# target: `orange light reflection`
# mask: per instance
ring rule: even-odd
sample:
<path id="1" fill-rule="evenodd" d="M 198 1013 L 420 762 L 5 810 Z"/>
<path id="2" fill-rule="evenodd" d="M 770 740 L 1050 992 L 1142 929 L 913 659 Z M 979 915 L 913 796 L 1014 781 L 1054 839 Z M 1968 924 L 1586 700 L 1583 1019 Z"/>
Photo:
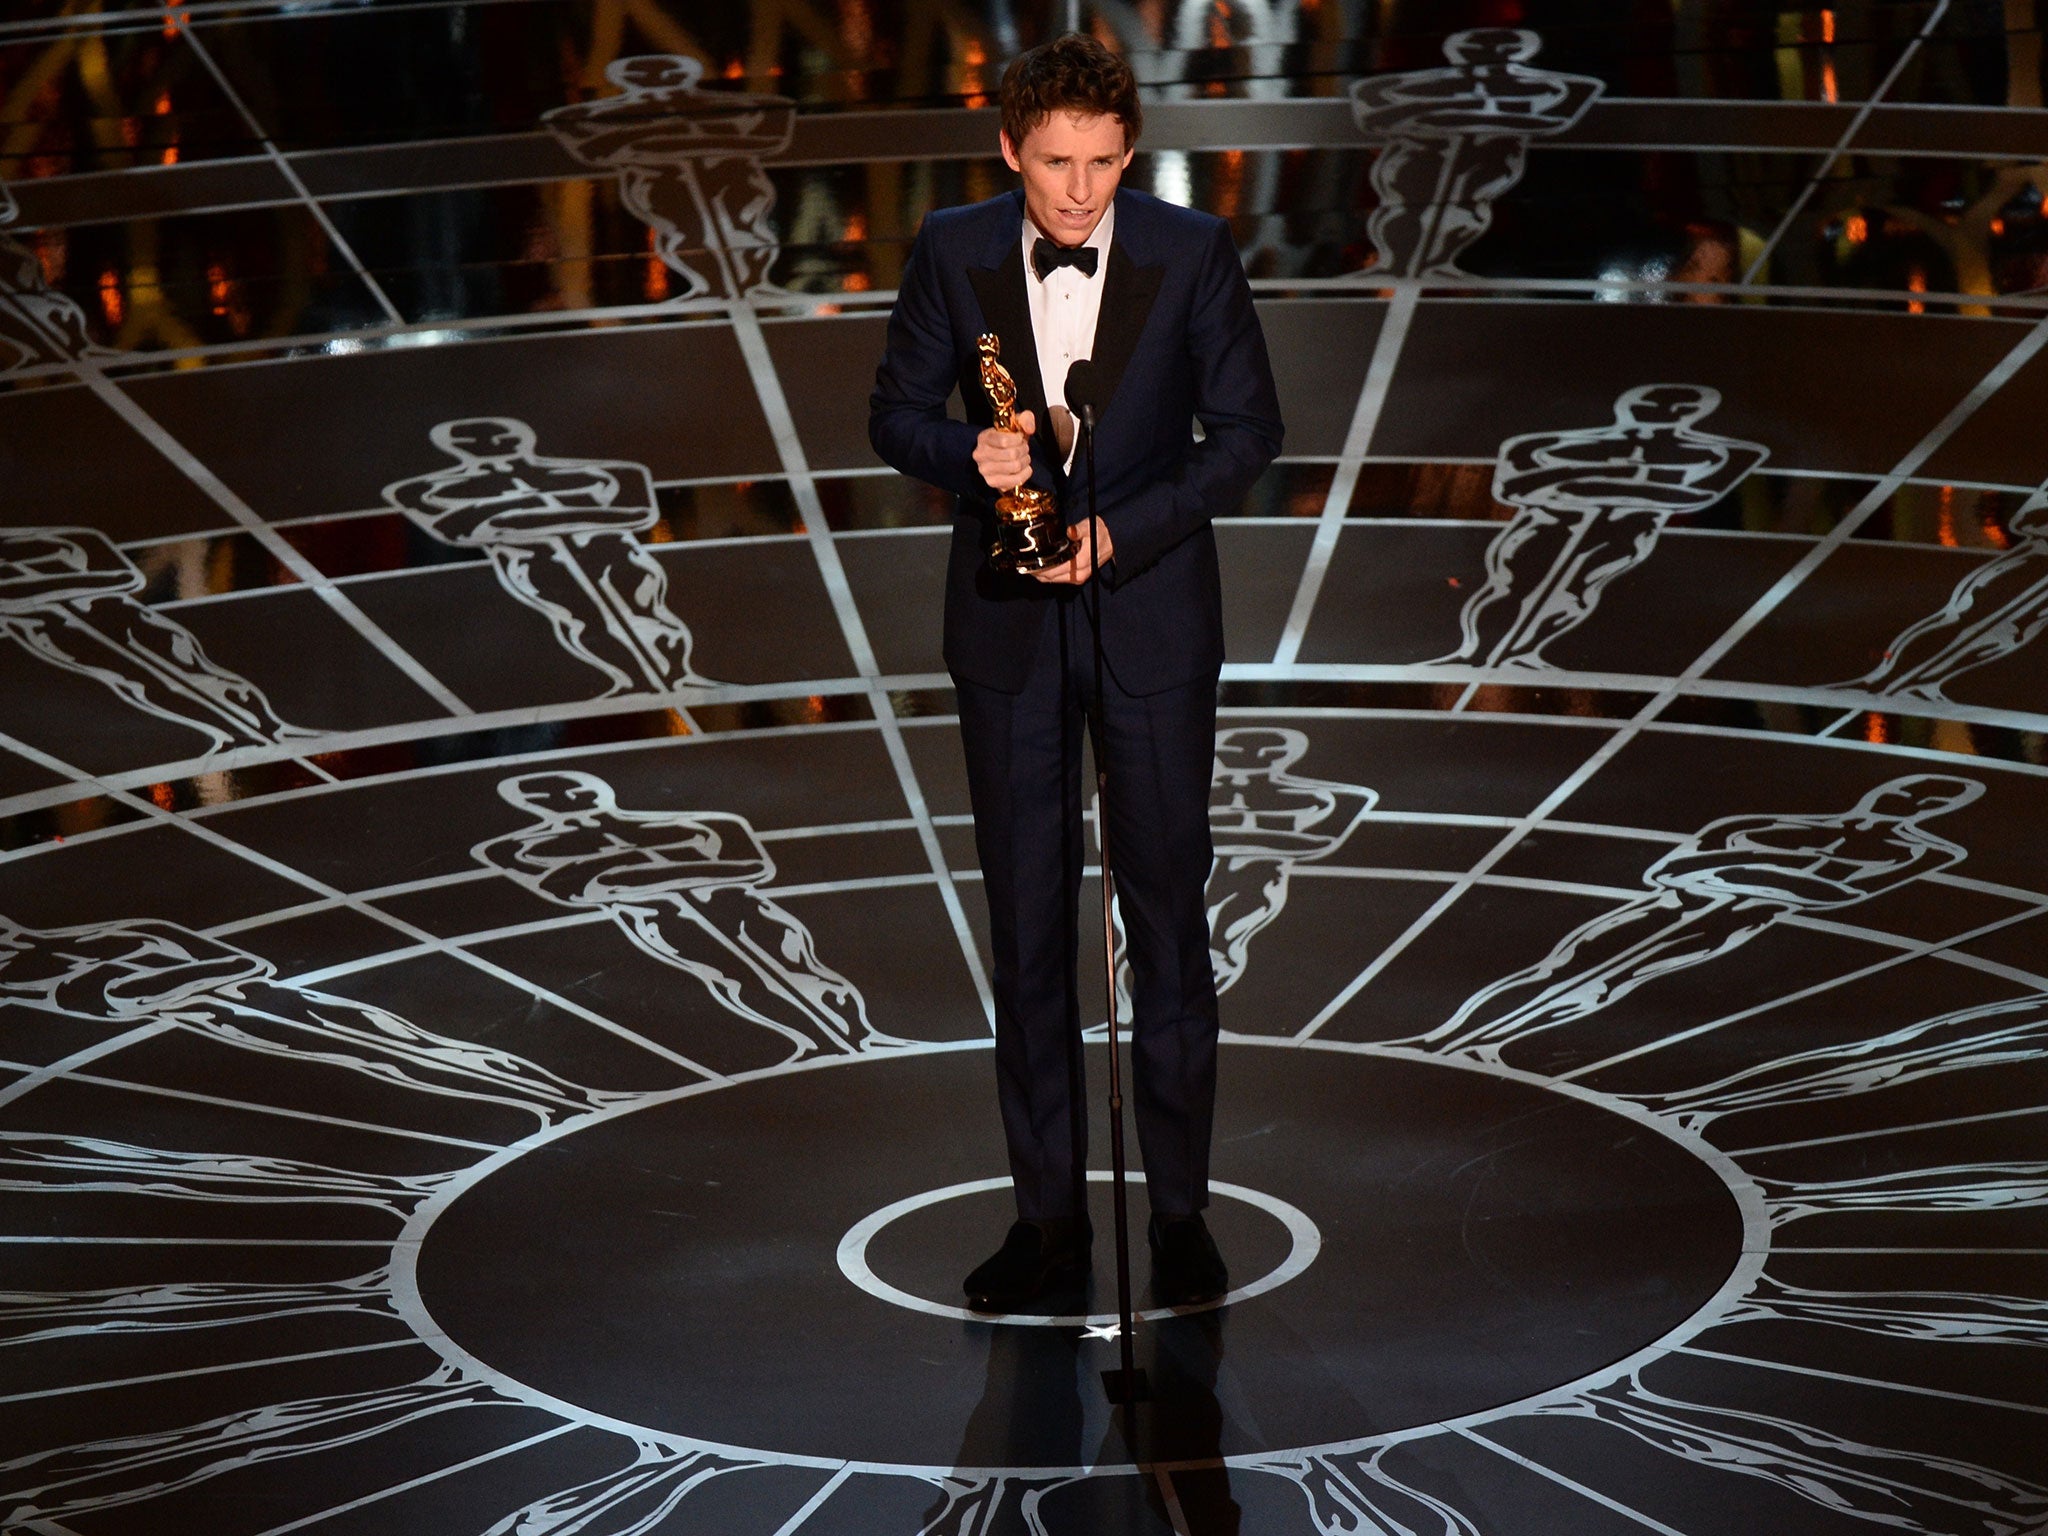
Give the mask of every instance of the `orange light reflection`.
<path id="1" fill-rule="evenodd" d="M 961 82 L 964 107 L 979 108 L 988 104 L 984 71 L 987 61 L 987 51 L 980 38 L 970 37 L 964 41 L 962 52 L 962 75 Z"/>
<path id="2" fill-rule="evenodd" d="M 650 227 L 647 240 L 650 255 L 646 258 L 643 280 L 643 295 L 646 302 L 657 303 L 665 301 L 670 296 L 670 278 L 669 269 L 656 252 L 656 233 Z"/>
<path id="3" fill-rule="evenodd" d="M 1936 534 L 1939 542 L 1946 547 L 1959 547 L 1955 518 L 1956 488 L 1952 485 L 1942 485 L 1939 490 L 1937 503 L 1938 513 Z"/>

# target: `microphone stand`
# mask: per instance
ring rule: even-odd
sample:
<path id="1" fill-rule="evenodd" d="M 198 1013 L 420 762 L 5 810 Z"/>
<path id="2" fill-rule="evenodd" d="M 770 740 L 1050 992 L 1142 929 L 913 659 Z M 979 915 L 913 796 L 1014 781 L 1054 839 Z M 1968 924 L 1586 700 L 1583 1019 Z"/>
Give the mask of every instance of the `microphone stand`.
<path id="1" fill-rule="evenodd" d="M 1118 1032 L 1113 910 L 1114 892 L 1109 824 L 1109 781 L 1104 712 L 1104 665 L 1101 617 L 1101 570 L 1098 558 L 1097 482 L 1094 449 L 1094 403 L 1084 403 L 1076 413 L 1082 427 L 1087 487 L 1088 530 L 1093 604 L 1087 606 L 1091 631 L 1094 679 L 1091 726 L 1095 746 L 1098 832 L 1101 874 L 1106 1013 L 1109 1054 L 1109 1092 L 1112 1195 L 1119 1319 L 1120 1368 L 1101 1373 L 1109 1402 L 1128 1408 L 1150 1396 L 1146 1373 L 1135 1364 L 1134 1353 L 1122 1092 Z"/>

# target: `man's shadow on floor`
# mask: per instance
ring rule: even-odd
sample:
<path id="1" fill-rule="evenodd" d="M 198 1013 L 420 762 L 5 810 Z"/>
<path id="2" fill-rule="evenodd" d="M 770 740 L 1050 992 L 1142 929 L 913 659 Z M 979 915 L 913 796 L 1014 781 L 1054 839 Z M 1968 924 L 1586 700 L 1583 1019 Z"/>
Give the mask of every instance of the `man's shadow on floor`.
<path id="1" fill-rule="evenodd" d="M 954 1475 L 942 1480 L 919 1536 L 1173 1536 L 1180 1524 L 1193 1536 L 1239 1536 L 1242 1518 L 1221 1459 L 1224 1419 L 1216 1388 L 1224 1353 L 1227 1309 L 1208 1309 L 1137 1324 L 1136 1362 L 1148 1372 L 1149 1400 L 1127 1411 L 1108 1404 L 1099 1372 L 1118 1363 L 1117 1344 L 1088 1338 L 1075 1326 L 981 1323 L 963 1324 L 988 1336 L 988 1364 L 985 1391 L 965 1427 Z M 1135 1464 L 1139 1475 L 1091 1476 L 1076 1469 Z M 1106 1310 L 1108 1296 L 1078 1297 L 1083 1306 Z"/>

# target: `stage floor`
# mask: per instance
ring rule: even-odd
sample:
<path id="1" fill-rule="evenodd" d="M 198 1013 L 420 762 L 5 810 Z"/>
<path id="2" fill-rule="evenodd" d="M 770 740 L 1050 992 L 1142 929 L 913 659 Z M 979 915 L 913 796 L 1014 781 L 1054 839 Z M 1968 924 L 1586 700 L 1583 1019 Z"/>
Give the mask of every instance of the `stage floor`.
<path id="1" fill-rule="evenodd" d="M 2029 1536 L 2048 1523 L 2048 619 L 2048 140 L 2039 37 L 1986 6 L 1906 3 L 1795 13 L 1524 4 L 1087 6 L 1151 88 L 1133 186 L 1229 216 L 1256 289 L 1289 424 L 1285 453 L 1217 534 L 1227 594 L 1210 902 L 1224 1029 L 1211 1219 L 1237 1287 L 1220 1308 L 1155 1309 L 1139 1238 L 1135 1348 L 1153 1399 L 1116 1416 L 1098 1380 L 1116 1362 L 1106 1129 L 1095 1111 L 1095 1279 L 1042 1316 L 976 1317 L 958 1289 L 1010 1212 L 993 1085 L 985 914 L 938 616 L 952 510 L 872 457 L 865 402 L 908 242 L 925 210 L 1005 188 L 987 97 L 1001 62 L 1066 12 L 1057 6 L 186 5 L 0 21 L 0 1287 L 0 1536 L 648 1536 L 1759 1536 Z M 1500 132 L 1402 114 L 1431 90 L 1484 106 L 1506 83 L 1534 106 Z M 1105 1086 L 1103 1009 L 1091 979 L 1092 1091 Z"/>

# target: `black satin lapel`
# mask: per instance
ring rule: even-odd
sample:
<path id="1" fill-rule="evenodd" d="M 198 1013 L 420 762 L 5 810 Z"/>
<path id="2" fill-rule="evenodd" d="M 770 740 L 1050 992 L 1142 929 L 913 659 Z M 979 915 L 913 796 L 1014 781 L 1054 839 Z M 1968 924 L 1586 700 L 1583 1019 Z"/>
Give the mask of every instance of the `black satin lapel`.
<path id="1" fill-rule="evenodd" d="M 1138 266 L 1115 239 L 1111 242 L 1093 350 L 1104 414 L 1112 408 L 1117 387 L 1133 353 L 1160 288 L 1164 266 Z"/>
<path id="2" fill-rule="evenodd" d="M 1017 385 L 1016 409 L 1031 409 L 1042 422 L 1044 415 L 1044 389 L 1037 361 L 1035 338 L 1030 316 L 1020 240 L 1012 240 L 1004 262 L 994 269 L 968 268 L 968 275 L 987 322 L 1001 340 L 999 360 L 1009 372 Z"/>

